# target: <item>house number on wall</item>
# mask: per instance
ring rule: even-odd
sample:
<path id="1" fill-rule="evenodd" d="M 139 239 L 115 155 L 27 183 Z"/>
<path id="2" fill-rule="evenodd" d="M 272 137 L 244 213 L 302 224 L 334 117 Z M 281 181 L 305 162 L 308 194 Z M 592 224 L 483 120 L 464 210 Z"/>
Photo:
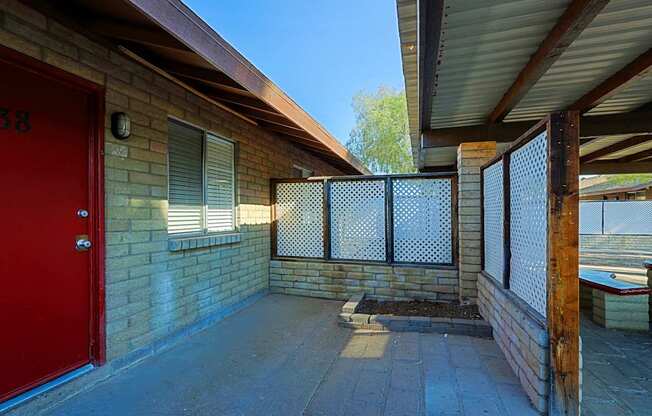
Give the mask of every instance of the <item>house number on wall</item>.
<path id="1" fill-rule="evenodd" d="M 9 109 L 0 107 L 0 130 L 6 130 L 14 128 L 17 132 L 21 133 L 25 133 L 31 130 L 30 116 L 29 112 L 20 110 L 12 111 Z"/>

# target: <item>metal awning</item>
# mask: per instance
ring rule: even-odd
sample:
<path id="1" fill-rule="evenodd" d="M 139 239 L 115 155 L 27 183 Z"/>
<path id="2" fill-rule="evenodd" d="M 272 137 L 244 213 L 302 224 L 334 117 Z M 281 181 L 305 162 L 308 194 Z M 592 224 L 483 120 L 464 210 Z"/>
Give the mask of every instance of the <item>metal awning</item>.
<path id="1" fill-rule="evenodd" d="M 93 40 L 121 52 L 169 79 L 247 122 L 290 140 L 303 149 L 329 162 L 347 174 L 370 174 L 369 170 L 325 129 L 188 7 L 179 0 L 69 0 L 64 7 L 48 0 L 24 0 L 27 4 Z"/>
<path id="2" fill-rule="evenodd" d="M 397 0 L 398 16 L 413 149 L 419 170 L 450 169 L 455 163 L 455 149 L 460 142 L 491 140 L 509 143 L 549 112 L 569 109 L 581 111 L 582 169 L 584 173 L 633 172 L 652 172 L 652 96 L 652 4 L 647 0 L 492 0 Z"/>

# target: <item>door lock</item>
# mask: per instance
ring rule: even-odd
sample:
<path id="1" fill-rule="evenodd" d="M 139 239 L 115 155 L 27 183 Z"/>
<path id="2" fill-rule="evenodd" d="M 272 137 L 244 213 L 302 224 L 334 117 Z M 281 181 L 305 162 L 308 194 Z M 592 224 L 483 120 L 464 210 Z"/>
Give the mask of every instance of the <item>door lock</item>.
<path id="1" fill-rule="evenodd" d="M 76 241 L 76 247 L 75 247 L 77 251 L 88 251 L 92 246 L 92 244 L 87 235 L 79 235 L 81 236 L 77 236 Z"/>
<path id="2" fill-rule="evenodd" d="M 78 217 L 83 218 L 87 218 L 89 216 L 89 212 L 87 210 L 83 209 L 79 209 L 77 212 Z"/>

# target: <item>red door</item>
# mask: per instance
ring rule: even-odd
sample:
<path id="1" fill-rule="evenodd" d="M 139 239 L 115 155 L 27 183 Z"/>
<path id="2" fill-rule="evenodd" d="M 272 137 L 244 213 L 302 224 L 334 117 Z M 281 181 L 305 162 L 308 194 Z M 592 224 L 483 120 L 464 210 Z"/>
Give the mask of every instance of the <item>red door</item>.
<path id="1" fill-rule="evenodd" d="M 0 53 L 0 217 L 1 221 L 0 254 L 0 402 L 90 362 L 92 331 L 92 297 L 91 258 L 94 248 L 85 251 L 76 249 L 76 240 L 90 234 L 92 216 L 79 215 L 78 210 L 90 210 L 89 174 L 93 164 L 89 160 L 92 96 L 82 90 L 3 60 Z"/>

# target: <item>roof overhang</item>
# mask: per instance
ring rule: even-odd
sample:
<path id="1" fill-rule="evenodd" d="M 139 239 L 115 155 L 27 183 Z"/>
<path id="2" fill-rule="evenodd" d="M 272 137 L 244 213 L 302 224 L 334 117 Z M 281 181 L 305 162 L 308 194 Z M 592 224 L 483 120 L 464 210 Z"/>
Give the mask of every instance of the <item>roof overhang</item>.
<path id="1" fill-rule="evenodd" d="M 433 0 L 397 0 L 398 16 L 413 151 L 418 170 L 431 170 L 455 165 L 458 143 L 489 140 L 508 144 L 549 112 L 564 110 L 578 110 L 583 116 L 581 120 L 581 170 L 588 173 L 651 172 L 652 168 L 652 86 L 652 4 L 646 0 L 633 0 L 625 2 L 602 0 L 558 0 L 547 2 L 535 0 L 500 0 L 489 2 Z"/>
<path id="2" fill-rule="evenodd" d="M 599 190 L 594 191 L 584 192 L 580 189 L 580 196 L 582 197 L 593 196 L 597 196 L 607 194 L 643 191 L 651 187 L 652 187 L 652 183 L 645 183 L 647 184 L 642 184 L 634 186 L 630 186 L 616 187 Z"/>
<path id="3" fill-rule="evenodd" d="M 64 8 L 45 0 L 24 0 L 27 4 L 96 41 L 115 49 L 173 81 L 178 85 L 198 95 L 247 122 L 292 141 L 299 147 L 329 162 L 347 174 L 370 174 L 369 170 L 325 129 L 188 7 L 179 0 L 70 0 Z"/>

